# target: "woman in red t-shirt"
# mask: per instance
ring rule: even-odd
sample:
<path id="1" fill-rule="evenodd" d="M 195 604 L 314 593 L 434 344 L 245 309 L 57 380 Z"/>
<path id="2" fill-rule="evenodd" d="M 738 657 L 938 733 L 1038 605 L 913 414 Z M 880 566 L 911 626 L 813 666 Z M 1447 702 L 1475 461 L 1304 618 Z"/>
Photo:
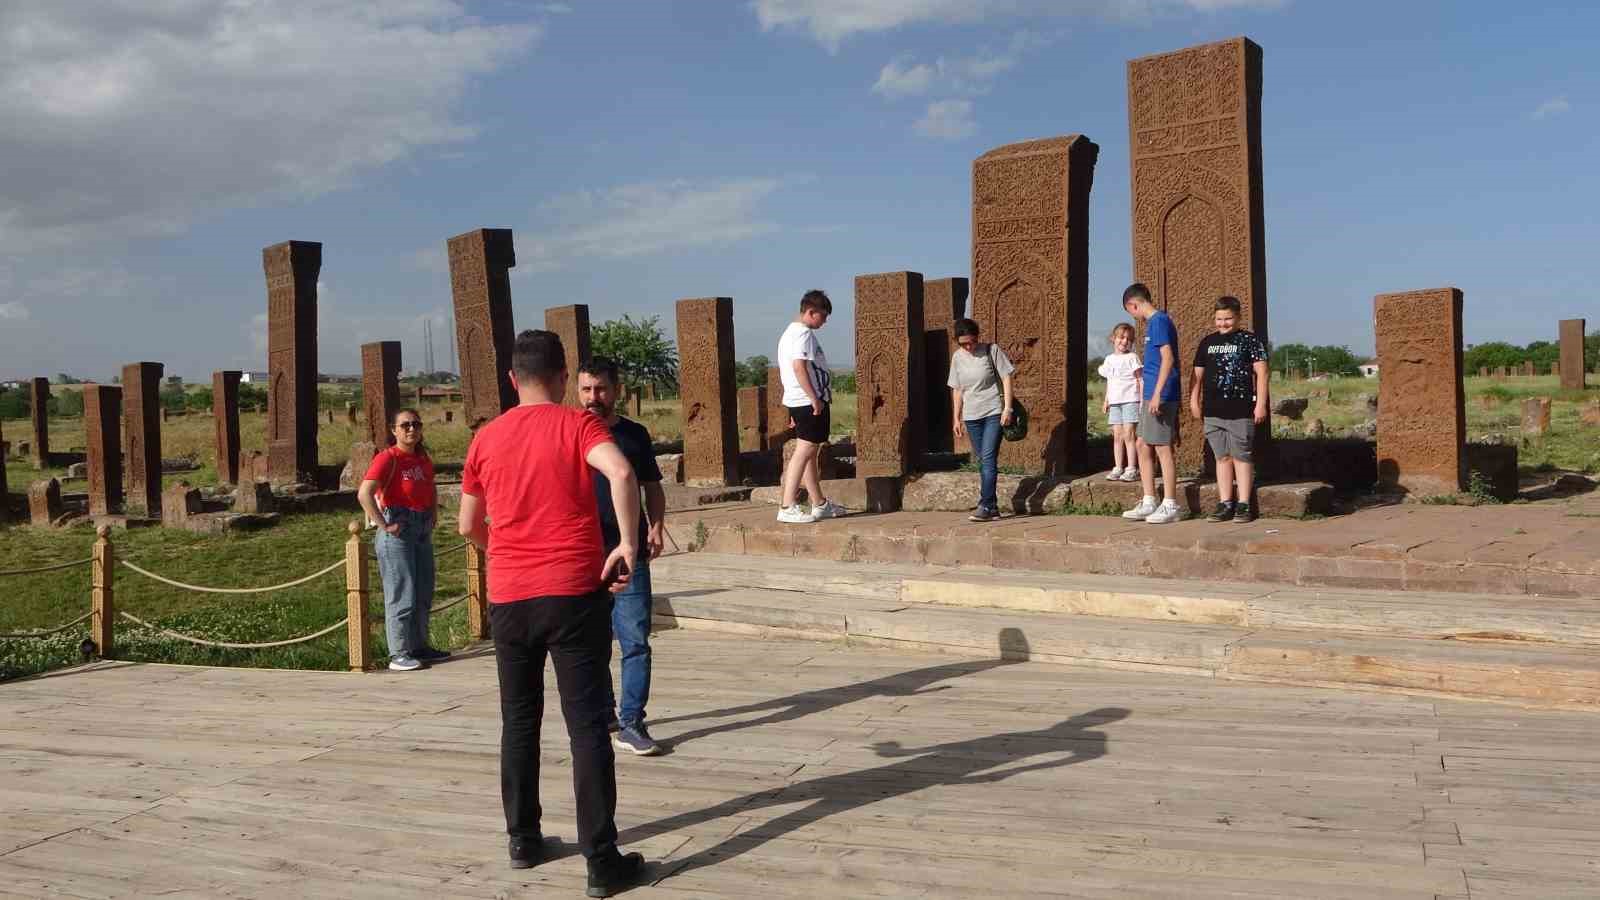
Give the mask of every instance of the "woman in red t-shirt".
<path id="1" fill-rule="evenodd" d="M 437 500 L 433 465 L 422 439 L 422 419 L 417 411 L 407 407 L 397 412 L 391 425 L 395 444 L 376 455 L 361 484 L 357 495 L 371 522 L 381 523 L 374 542 L 385 596 L 385 624 L 390 653 L 389 669 L 408 672 L 421 668 L 424 662 L 447 658 L 449 653 L 428 646 L 429 616 L 434 594 L 436 577 L 432 535 L 437 519 Z"/>

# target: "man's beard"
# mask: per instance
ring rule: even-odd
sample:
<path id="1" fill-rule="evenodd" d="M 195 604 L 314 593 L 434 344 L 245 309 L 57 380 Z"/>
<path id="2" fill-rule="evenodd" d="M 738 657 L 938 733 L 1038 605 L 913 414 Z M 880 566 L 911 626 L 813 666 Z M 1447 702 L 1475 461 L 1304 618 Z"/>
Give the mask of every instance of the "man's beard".
<path id="1" fill-rule="evenodd" d="M 596 402 L 590 402 L 585 404 L 585 408 L 599 417 L 603 419 L 609 418 L 612 414 L 613 410 L 613 406 Z"/>

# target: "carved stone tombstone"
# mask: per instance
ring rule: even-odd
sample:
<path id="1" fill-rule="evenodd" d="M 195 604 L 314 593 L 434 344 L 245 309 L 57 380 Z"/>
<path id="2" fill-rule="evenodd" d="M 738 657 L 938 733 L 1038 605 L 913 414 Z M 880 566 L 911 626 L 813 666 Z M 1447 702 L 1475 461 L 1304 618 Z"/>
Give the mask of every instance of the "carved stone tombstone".
<path id="1" fill-rule="evenodd" d="M 508 377 L 515 337 L 508 270 L 516 265 L 511 229 L 478 229 L 447 240 L 458 348 L 463 408 L 468 427 L 475 429 L 519 402 Z"/>
<path id="2" fill-rule="evenodd" d="M 50 527 L 63 515 L 64 509 L 59 481 L 54 477 L 33 482 L 28 488 L 28 497 L 31 525 L 38 527 Z"/>
<path id="3" fill-rule="evenodd" d="M 1496 367 L 1495 376 L 1494 376 L 1496 380 L 1504 380 L 1507 376 L 1507 367 L 1503 366 Z"/>
<path id="4" fill-rule="evenodd" d="M 1534 397 L 1524 399 L 1521 420 L 1521 432 L 1523 437 L 1542 436 L 1549 432 L 1551 420 L 1551 398 L 1545 397 Z"/>
<path id="5" fill-rule="evenodd" d="M 1488 377 L 1490 373 L 1489 367 L 1485 366 L 1480 366 L 1478 372 L 1479 377 Z"/>
<path id="6" fill-rule="evenodd" d="M 1017 367 L 1013 377 L 1014 395 L 1027 409 L 1031 422 L 1026 440 L 1001 443 L 1000 464 L 1020 467 L 1030 474 L 1061 474 L 1086 465 L 1087 412 L 1088 204 L 1098 146 L 1082 136 L 1072 135 L 1001 146 L 980 156 L 973 162 L 972 289 L 970 317 L 979 323 L 986 341 L 998 344 Z"/>
<path id="7" fill-rule="evenodd" d="M 784 391 L 780 371 L 776 366 L 768 368 L 766 389 L 767 411 L 765 421 L 766 428 L 765 445 L 768 450 L 782 452 L 786 443 L 794 436 L 789 424 L 789 413 L 783 402 Z"/>
<path id="8" fill-rule="evenodd" d="M 918 272 L 897 272 L 858 276 L 855 280 L 855 334 L 857 389 L 857 477 L 898 476 L 908 473 L 926 441 L 925 398 L 923 280 Z"/>
<path id="9" fill-rule="evenodd" d="M 1522 374 L 1526 377 L 1534 377 L 1536 374 L 1535 366 L 1532 360 L 1525 360 L 1522 369 L 1523 369 Z"/>
<path id="10" fill-rule="evenodd" d="M 955 450 L 950 394 L 947 385 L 951 356 L 955 350 L 954 322 L 965 316 L 969 287 L 968 278 L 952 277 L 924 281 L 924 362 L 926 393 L 925 399 L 927 440 L 927 450 L 931 452 Z"/>
<path id="11" fill-rule="evenodd" d="M 684 424 L 684 479 L 686 485 L 737 485 L 739 481 L 739 450 L 737 421 L 732 298 L 726 297 L 678 300 L 676 307 L 682 416 Z"/>
<path id="12" fill-rule="evenodd" d="M 287 241 L 263 249 L 263 262 L 268 294 L 268 377 L 267 450 L 269 479 L 278 482 L 316 480 L 318 440 L 317 343 L 317 284 L 320 271 L 322 244 L 314 242 Z"/>
<path id="13" fill-rule="evenodd" d="M 139 362 L 125 365 L 122 370 L 124 433 L 126 444 L 125 470 L 126 486 L 126 508 L 129 513 L 154 518 L 160 518 L 162 488 L 160 390 L 164 368 L 160 362 Z"/>
<path id="14" fill-rule="evenodd" d="M 743 452 L 757 452 L 767 450 L 767 418 L 768 414 L 767 389 L 764 385 L 738 388 L 738 399 L 739 449 Z"/>
<path id="15" fill-rule="evenodd" d="M 1262 48 L 1247 39 L 1238 38 L 1129 61 L 1127 74 L 1132 180 L 1134 277 L 1150 288 L 1155 305 L 1170 315 L 1179 335 L 1178 372 L 1182 397 L 1188 397 L 1193 358 L 1200 341 L 1213 330 L 1214 301 L 1226 294 L 1240 299 L 1242 314 L 1238 324 L 1268 342 L 1261 141 Z M 1184 438 L 1176 449 L 1178 471 L 1189 475 L 1202 469 L 1204 441 L 1187 416 L 1179 416 Z M 1258 454 L 1270 436 L 1270 421 L 1256 428 Z"/>
<path id="16" fill-rule="evenodd" d="M 215 371 L 212 378 L 215 455 L 215 462 L 219 480 L 226 484 L 237 484 L 240 478 L 239 469 L 240 434 L 238 397 L 241 371 Z"/>
<path id="17" fill-rule="evenodd" d="M 1583 390 L 1586 385 L 1584 362 L 1584 352 L 1586 319 L 1570 319 L 1559 321 L 1559 346 L 1560 352 L 1559 373 L 1561 377 L 1561 387 L 1565 390 Z"/>
<path id="18" fill-rule="evenodd" d="M 48 378 L 36 377 L 30 381 L 30 413 L 32 428 L 32 440 L 31 453 L 35 469 L 48 468 L 50 456 L 48 443 L 49 401 L 51 395 Z"/>
<path id="19" fill-rule="evenodd" d="M 393 442 L 391 424 L 400 406 L 399 375 L 402 363 L 401 341 L 381 341 L 363 344 L 361 348 L 365 439 L 376 447 L 386 447 Z"/>
<path id="20" fill-rule="evenodd" d="M 91 384 L 84 387 L 83 392 L 89 488 L 89 513 L 98 516 L 121 512 L 123 505 L 123 471 L 121 449 L 121 427 L 123 390 L 120 386 Z"/>
<path id="21" fill-rule="evenodd" d="M 1380 483 L 1419 495 L 1452 494 L 1466 487 L 1465 396 L 1462 378 L 1462 292 L 1451 287 L 1376 296 L 1375 301 L 1375 330 L 1380 376 L 1377 428 L 1377 462 Z"/>
<path id="22" fill-rule="evenodd" d="M 200 491 L 185 481 L 180 481 L 165 490 L 162 495 L 162 524 L 166 527 L 184 527 L 191 517 L 203 511 L 203 504 Z"/>
<path id="23" fill-rule="evenodd" d="M 578 304 L 559 307 L 547 308 L 545 312 L 545 328 L 560 337 L 564 351 L 569 377 L 563 403 L 569 406 L 579 406 L 578 395 L 578 368 L 589 361 L 591 354 L 589 309 L 587 305 Z"/>

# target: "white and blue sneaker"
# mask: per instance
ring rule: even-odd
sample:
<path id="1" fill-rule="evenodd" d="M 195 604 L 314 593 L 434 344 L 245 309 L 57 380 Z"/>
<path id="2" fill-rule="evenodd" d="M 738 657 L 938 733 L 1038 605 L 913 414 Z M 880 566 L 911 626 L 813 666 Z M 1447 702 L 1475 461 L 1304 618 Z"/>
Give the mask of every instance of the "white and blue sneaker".
<path id="1" fill-rule="evenodd" d="M 661 753 L 661 748 L 649 735 L 643 723 L 622 725 L 612 736 L 612 744 L 617 749 L 626 751 L 639 756 L 653 756 Z"/>
<path id="2" fill-rule="evenodd" d="M 388 665 L 389 669 L 395 671 L 414 671 L 423 668 L 423 664 L 415 658 L 407 655 L 398 655 L 392 657 Z"/>

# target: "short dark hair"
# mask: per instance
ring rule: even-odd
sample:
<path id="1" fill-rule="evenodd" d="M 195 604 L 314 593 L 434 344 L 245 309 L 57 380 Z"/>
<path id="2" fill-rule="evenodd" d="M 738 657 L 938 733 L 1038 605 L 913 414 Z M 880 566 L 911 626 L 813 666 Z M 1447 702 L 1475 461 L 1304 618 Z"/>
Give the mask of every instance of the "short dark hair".
<path id="1" fill-rule="evenodd" d="M 608 357 L 596 356 L 579 366 L 579 374 L 587 375 L 593 378 L 603 378 L 608 381 L 611 386 L 615 387 L 620 384 L 620 372 L 618 364 Z"/>
<path id="2" fill-rule="evenodd" d="M 830 316 L 833 310 L 831 301 L 824 291 L 817 289 L 807 291 L 801 298 L 800 305 L 802 312 L 809 310 L 818 310 Z"/>
<path id="3" fill-rule="evenodd" d="M 970 336 L 977 337 L 980 333 L 980 327 L 978 323 L 972 319 L 968 318 L 961 318 L 955 321 L 954 330 L 956 338 Z"/>
<path id="4" fill-rule="evenodd" d="M 1241 315 L 1241 304 L 1239 300 L 1232 296 L 1222 296 L 1215 302 L 1214 311 L 1228 310 L 1232 311 L 1235 315 Z"/>
<path id="5" fill-rule="evenodd" d="M 512 368 L 519 378 L 533 381 L 548 382 L 565 369 L 566 365 L 564 349 L 560 337 L 554 332 L 530 329 L 522 331 L 515 339 L 512 357 Z"/>
<path id="6" fill-rule="evenodd" d="M 1129 300 L 1134 298 L 1138 298 L 1148 302 L 1152 302 L 1152 296 L 1148 288 L 1142 283 L 1138 282 L 1134 282 L 1125 289 L 1122 296 L 1122 305 L 1125 307 Z"/>

